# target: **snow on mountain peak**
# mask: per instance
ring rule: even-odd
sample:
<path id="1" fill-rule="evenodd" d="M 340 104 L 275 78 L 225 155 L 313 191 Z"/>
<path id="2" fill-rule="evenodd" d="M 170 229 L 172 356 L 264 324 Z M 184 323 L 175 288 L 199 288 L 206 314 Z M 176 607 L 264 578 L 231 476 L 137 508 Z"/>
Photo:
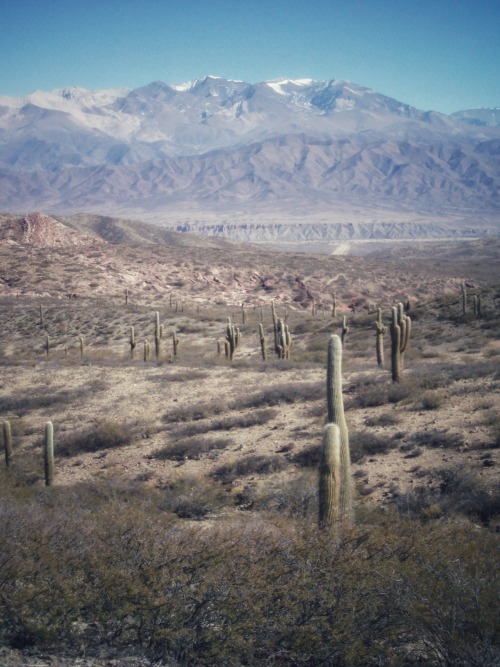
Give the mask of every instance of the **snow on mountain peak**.
<path id="1" fill-rule="evenodd" d="M 317 82 L 312 79 L 288 79 L 283 78 L 264 82 L 265 84 L 271 88 L 276 92 L 281 95 L 286 95 L 287 91 L 283 88 L 288 85 L 301 87 L 306 86 L 311 86 Z"/>
<path id="2" fill-rule="evenodd" d="M 216 81 L 226 81 L 229 83 L 243 83 L 243 81 L 237 80 L 227 80 L 217 76 L 213 75 L 207 75 L 191 81 L 190 81 L 179 84 L 176 84 L 169 86 L 174 90 L 178 92 L 185 92 L 189 91 L 193 89 L 201 84 L 205 83 L 209 80 Z"/>

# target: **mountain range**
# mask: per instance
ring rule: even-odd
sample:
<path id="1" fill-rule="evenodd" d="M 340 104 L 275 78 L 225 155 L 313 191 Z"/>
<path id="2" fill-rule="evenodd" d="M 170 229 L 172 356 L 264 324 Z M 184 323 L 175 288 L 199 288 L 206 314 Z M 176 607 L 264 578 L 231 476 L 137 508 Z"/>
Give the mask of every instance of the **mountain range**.
<path id="1" fill-rule="evenodd" d="M 279 80 L 253 84 L 209 76 L 177 87 L 157 81 L 141 88 L 92 91 L 75 87 L 48 92 L 36 91 L 22 98 L 0 97 L 0 210 L 25 212 L 33 209 L 62 214 L 86 211 L 144 219 L 176 229 L 256 240 L 270 240 L 286 232 L 289 240 L 398 236 L 482 236 L 500 233 L 500 109 L 465 110 L 449 115 L 419 110 L 367 88 L 347 81 Z"/>

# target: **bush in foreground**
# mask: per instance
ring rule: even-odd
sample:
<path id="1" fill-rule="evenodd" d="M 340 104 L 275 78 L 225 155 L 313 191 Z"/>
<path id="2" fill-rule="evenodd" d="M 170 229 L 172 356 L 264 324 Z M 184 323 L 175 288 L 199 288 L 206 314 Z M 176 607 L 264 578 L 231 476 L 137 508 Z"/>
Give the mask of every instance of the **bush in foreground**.
<path id="1" fill-rule="evenodd" d="M 0 631 L 3 641 L 18 647 L 68 641 L 91 652 L 105 644 L 136 649 L 151 658 L 175 665 L 263 665 L 277 662 L 305 667 L 321 664 L 331 667 L 431 664 L 446 667 L 492 667 L 498 663 L 498 551 L 497 537 L 466 522 L 430 522 L 423 525 L 391 515 L 368 527 L 339 527 L 333 532 L 316 530 L 316 521 L 283 519 L 279 513 L 267 519 L 249 513 L 204 524 L 179 519 L 169 508 L 161 510 L 163 494 L 142 494 L 131 489 L 85 487 L 36 491 L 21 496 L 2 479 L 0 513 Z"/>

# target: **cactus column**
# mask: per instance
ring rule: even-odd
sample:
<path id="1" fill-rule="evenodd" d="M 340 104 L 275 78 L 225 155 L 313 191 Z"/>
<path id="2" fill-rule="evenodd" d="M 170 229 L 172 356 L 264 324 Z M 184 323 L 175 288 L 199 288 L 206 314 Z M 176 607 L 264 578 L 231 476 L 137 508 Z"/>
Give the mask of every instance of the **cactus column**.
<path id="1" fill-rule="evenodd" d="M 343 402 L 341 369 L 342 355 L 342 344 L 339 335 L 331 335 L 328 347 L 327 382 L 328 425 L 336 425 L 339 430 L 339 456 L 338 491 L 335 491 L 334 497 L 338 499 L 338 506 L 335 515 L 341 520 L 350 520 L 352 516 L 352 485 L 350 469 L 350 454 L 347 424 L 345 419 Z M 324 442 L 328 441 L 328 449 L 335 440 L 331 432 L 329 436 L 325 435 Z M 325 454 L 324 458 L 330 460 L 332 454 Z M 323 483 L 320 475 L 320 485 Z"/>
<path id="2" fill-rule="evenodd" d="M 52 422 L 47 422 L 45 427 L 44 442 L 44 457 L 45 479 L 45 486 L 52 486 L 54 478 L 54 452 L 53 429 Z"/>
<path id="3" fill-rule="evenodd" d="M 346 336 L 349 330 L 349 328 L 347 324 L 346 316 L 343 316 L 342 328 L 341 333 L 341 342 L 344 347 L 345 343 Z"/>
<path id="4" fill-rule="evenodd" d="M 404 353 L 408 345 L 411 329 L 411 321 L 410 317 L 404 314 L 403 304 L 401 303 L 396 307 L 392 307 L 392 316 L 390 329 L 391 333 L 391 369 L 393 382 L 399 382 L 400 380 L 404 365 Z"/>
<path id="5" fill-rule="evenodd" d="M 323 434 L 323 442 L 319 468 L 319 527 L 322 529 L 332 525 L 339 517 L 340 469 L 340 432 L 339 427 L 335 424 L 327 424 L 324 429 Z"/>
<path id="6" fill-rule="evenodd" d="M 336 298 L 336 294 L 334 292 L 332 295 L 332 317 L 336 317 L 337 308 L 339 304 Z"/>
<path id="7" fill-rule="evenodd" d="M 382 320 L 382 312 L 379 307 L 377 310 L 378 315 L 377 320 L 374 324 L 376 331 L 376 353 L 378 366 L 383 367 L 384 365 L 384 343 L 383 338 L 387 331 L 387 328 L 383 325 Z"/>
<path id="8" fill-rule="evenodd" d="M 155 355 L 157 362 L 160 357 L 160 349 L 161 331 L 159 311 L 156 311 L 155 316 Z"/>
<path id="9" fill-rule="evenodd" d="M 263 361 L 266 361 L 267 357 L 266 345 L 263 326 L 261 322 L 259 325 L 259 334 L 261 349 L 262 357 Z"/>
<path id="10" fill-rule="evenodd" d="M 3 424 L 4 448 L 5 454 L 5 463 L 7 468 L 9 468 L 11 463 L 12 455 L 12 438 L 10 422 L 8 421 L 4 421 Z"/>
<path id="11" fill-rule="evenodd" d="M 130 347 L 130 356 L 132 360 L 134 357 L 134 351 L 136 346 L 135 335 L 135 330 L 133 326 L 131 326 L 130 329 L 130 337 L 129 341 Z"/>
<path id="12" fill-rule="evenodd" d="M 234 357 L 234 354 L 239 342 L 239 329 L 235 329 L 231 322 L 229 317 L 226 332 L 226 356 L 228 356 L 230 361 L 233 361 Z"/>

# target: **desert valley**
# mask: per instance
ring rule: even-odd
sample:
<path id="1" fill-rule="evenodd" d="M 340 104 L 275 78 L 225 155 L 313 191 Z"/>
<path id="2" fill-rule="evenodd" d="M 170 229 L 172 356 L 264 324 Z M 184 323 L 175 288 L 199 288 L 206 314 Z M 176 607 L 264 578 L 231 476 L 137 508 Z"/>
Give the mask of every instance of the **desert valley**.
<path id="1" fill-rule="evenodd" d="M 494 600 L 498 521 L 499 373 L 499 240 L 397 244 L 361 256 L 294 253 L 217 238 L 202 238 L 129 221 L 88 214 L 73 217 L 36 214 L 0 218 L 0 306 L 2 323 L 0 417 L 12 427 L 11 463 L 1 471 L 3 560 L 1 589 L 3 665 L 148 665 L 217 664 L 263 664 L 275 659 L 290 664 L 417 664 L 496 665 Z M 330 335 L 342 333 L 344 316 L 343 389 L 355 491 L 353 523 L 318 531 L 318 469 L 326 408 L 326 352 Z M 391 306 L 403 301 L 413 324 L 401 381 L 391 381 L 390 334 L 385 335 L 386 362 L 379 367 L 375 351 L 377 308 L 389 330 Z M 49 420 L 54 426 L 55 473 L 52 487 L 44 486 L 43 431 Z M 272 308 L 287 325 L 293 341 L 288 359 L 279 359 L 274 350 Z M 231 362 L 224 353 L 228 317 L 239 330 L 241 339 Z M 398 614 L 393 618 L 383 595 L 398 595 Z M 363 623 L 344 603 L 366 606 Z M 291 635 L 271 610 L 284 614 L 294 631 Z M 431 596 L 429 612 L 418 611 L 422 595 Z M 308 611 L 308 586 L 314 590 L 315 608 Z M 262 324 L 267 354 L 264 361 L 258 325 Z M 163 335 L 155 350 L 157 313 Z M 447 623 L 452 608 L 460 635 Z M 48 646 L 52 657 L 45 661 L 39 647 Z M 358 623 L 355 637 L 349 638 L 351 623 Z"/>
<path id="2" fill-rule="evenodd" d="M 500 328 L 499 109 L 466 110 L 449 115 L 424 112 L 351 82 L 283 79 L 256 84 L 206 77 L 178 87 L 156 82 L 142 88 L 99 91 L 71 88 L 0 99 L 0 440 L 6 455 L 0 467 L 0 667 L 159 667 L 287 665 L 298 667 L 496 667 L 500 665 L 498 599 L 500 508 Z M 327 434 L 340 437 L 331 460 Z"/>

